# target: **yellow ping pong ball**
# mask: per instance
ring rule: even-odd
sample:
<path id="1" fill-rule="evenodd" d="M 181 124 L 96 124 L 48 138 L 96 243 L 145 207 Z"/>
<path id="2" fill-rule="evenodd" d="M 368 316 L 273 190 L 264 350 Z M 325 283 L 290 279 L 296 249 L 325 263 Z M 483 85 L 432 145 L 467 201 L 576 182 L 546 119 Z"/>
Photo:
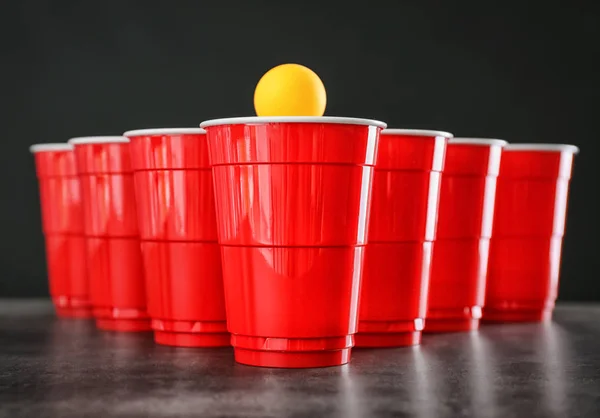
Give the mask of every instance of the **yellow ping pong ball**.
<path id="1" fill-rule="evenodd" d="M 321 116 L 325 113 L 326 101 L 326 91 L 323 83 L 316 73 L 304 66 L 297 64 L 283 64 L 273 68 L 263 75 L 256 87 L 254 95 L 254 103 L 256 114 L 260 116 Z"/>

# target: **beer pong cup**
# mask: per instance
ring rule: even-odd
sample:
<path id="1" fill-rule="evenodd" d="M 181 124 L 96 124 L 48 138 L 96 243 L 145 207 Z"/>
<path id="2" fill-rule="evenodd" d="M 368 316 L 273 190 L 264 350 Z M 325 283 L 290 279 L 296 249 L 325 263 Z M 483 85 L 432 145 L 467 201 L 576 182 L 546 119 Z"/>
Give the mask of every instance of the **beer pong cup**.
<path id="1" fill-rule="evenodd" d="M 485 306 L 483 312 L 483 321 L 514 322 L 534 322 L 550 319 L 557 296 L 562 242 L 565 229 L 566 212 L 573 157 L 580 150 L 572 145 L 546 144 L 509 144 L 504 148 L 497 185 L 497 192 L 489 261 Z"/>
<path id="2" fill-rule="evenodd" d="M 84 137 L 72 139 L 68 142 L 74 146 L 76 163 L 82 191 L 84 229 L 86 240 L 87 263 L 90 283 L 90 294 L 97 327 L 104 330 L 125 331 L 150 331 L 150 321 L 146 312 L 146 300 L 144 278 L 137 221 L 133 174 L 130 161 L 129 140 L 124 137 Z"/>
<path id="3" fill-rule="evenodd" d="M 474 330 L 478 328 L 484 302 L 489 248 L 494 210 L 496 184 L 503 147 L 507 141 L 492 139 L 452 138 L 448 143 L 441 183 L 437 233 L 433 254 L 428 307 L 425 332 L 441 332 Z"/>
<path id="4" fill-rule="evenodd" d="M 50 294 L 58 317 L 73 317 L 86 318 L 92 316 L 85 260 L 85 244 L 83 234 L 82 205 L 79 180 L 76 171 L 72 145 L 65 143 L 37 144 L 29 147 L 34 156 L 39 187 L 43 232 L 45 239 L 45 244 Z"/>
<path id="5" fill-rule="evenodd" d="M 220 251 L 218 244 L 212 173 L 208 157 L 208 148 L 205 131 L 201 129 L 178 128 L 174 129 L 151 129 L 130 131 L 123 134 L 130 139 L 131 158 L 134 175 L 142 253 L 145 269 L 148 313 L 151 318 L 156 343 L 178 346 L 230 346 L 230 335 L 227 331 Z"/>
<path id="6" fill-rule="evenodd" d="M 452 134 L 436 131 L 388 129 L 381 132 L 374 178 L 371 215 L 369 227 L 369 242 L 365 250 L 365 261 L 361 294 L 358 332 L 355 337 L 356 347 L 393 347 L 419 344 L 426 314 L 433 242 L 435 237 L 440 186 L 440 175 L 443 168 L 446 145 Z"/>
<path id="7" fill-rule="evenodd" d="M 200 125 L 207 130 L 210 162 L 213 168 L 218 234 L 222 257 L 227 321 L 237 362 L 256 366 L 298 368 L 340 365 L 349 362 L 356 330 L 359 291 L 370 204 L 371 182 L 379 133 L 385 123 L 362 119 L 330 117 L 249 117 L 206 121 Z"/>

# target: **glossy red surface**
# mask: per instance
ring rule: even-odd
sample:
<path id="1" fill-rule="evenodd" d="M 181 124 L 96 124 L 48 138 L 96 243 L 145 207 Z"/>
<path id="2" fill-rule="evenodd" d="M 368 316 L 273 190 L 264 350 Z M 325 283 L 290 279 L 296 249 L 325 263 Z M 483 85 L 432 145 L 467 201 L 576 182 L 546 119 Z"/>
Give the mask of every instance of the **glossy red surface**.
<path id="1" fill-rule="evenodd" d="M 521 237 L 509 238 L 493 237 L 491 246 L 490 263 L 486 304 L 484 310 L 484 320 L 495 321 L 527 321 L 537 318 L 550 317 L 558 294 L 558 287 L 562 239 L 562 235 L 549 238 L 533 238 Z"/>
<path id="2" fill-rule="evenodd" d="M 36 164 L 40 197 L 42 220 L 42 226 L 44 234 L 64 234 L 81 235 L 83 231 L 83 215 L 79 179 L 73 171 L 75 166 L 73 151 L 45 151 L 35 153 L 34 156 Z"/>
<path id="3" fill-rule="evenodd" d="M 443 332 L 478 329 L 482 308 L 484 304 L 489 248 L 494 210 L 496 183 L 502 152 L 502 145 L 465 144 L 449 142 L 446 152 L 446 164 L 442 177 L 436 242 L 433 257 L 428 309 L 425 332 Z"/>
<path id="4" fill-rule="evenodd" d="M 76 175 L 73 151 L 46 151 L 34 153 L 39 186 L 43 233 L 44 233 L 50 293 L 58 316 L 65 317 L 91 317 L 91 309 L 83 240 L 83 224 L 82 205 L 79 180 Z"/>
<path id="5" fill-rule="evenodd" d="M 218 229 L 222 255 L 228 328 L 232 335 L 236 361 L 249 365 L 271 367 L 318 367 L 344 364 L 349 361 L 353 341 L 352 334 L 356 333 L 359 290 L 370 200 L 371 177 L 380 127 L 317 123 L 260 123 L 253 125 L 220 125 L 207 128 L 211 163 L 213 164 Z"/>
<path id="6" fill-rule="evenodd" d="M 219 340 L 223 346 L 228 346 L 230 337 L 227 331 L 220 251 L 217 243 L 187 242 L 164 242 L 142 241 L 142 250 L 146 275 L 148 311 L 153 320 L 153 326 L 157 342 L 172 345 L 179 345 L 177 341 L 182 341 L 184 346 L 215 346 L 215 337 Z M 166 336 L 167 333 L 179 335 Z"/>
<path id="7" fill-rule="evenodd" d="M 419 344 L 425 319 L 433 243 L 429 241 L 417 242 L 377 243 L 370 242 L 365 248 L 365 264 L 360 298 L 360 316 L 358 332 L 355 336 L 356 347 L 389 347 Z"/>
<path id="8" fill-rule="evenodd" d="M 126 238 L 139 237 L 136 207 L 134 181 L 132 174 L 90 174 L 81 176 L 81 187 L 84 205 L 85 232 L 86 236 L 97 237 L 121 237 Z"/>
<path id="9" fill-rule="evenodd" d="M 84 210 L 84 224 L 91 299 L 98 328 L 105 330 L 124 331 L 150 331 L 150 321 L 146 312 L 146 293 L 136 212 L 135 194 L 129 154 L 129 143 L 92 143 L 75 145 L 75 154 L 81 185 Z"/>
<path id="10" fill-rule="evenodd" d="M 539 151 L 506 149 L 503 155 L 497 187 L 496 205 L 491 243 L 485 306 L 483 313 L 483 321 L 538 321 L 550 318 L 557 297 L 562 240 L 564 234 L 569 181 L 572 167 L 573 153 L 569 151 Z"/>
<path id="11" fill-rule="evenodd" d="M 378 158 L 374 176 L 373 197 L 369 230 L 369 241 L 365 253 L 365 263 L 360 304 L 359 331 L 355 337 L 356 347 L 389 347 L 419 344 L 426 314 L 432 252 L 432 243 L 435 238 L 440 182 L 440 172 L 443 168 L 443 164 L 447 138 L 440 136 L 420 136 L 400 134 L 381 134 Z"/>
<path id="12" fill-rule="evenodd" d="M 164 241 L 217 242 L 217 225 L 214 200 L 212 171 L 208 169 L 199 170 L 193 169 L 136 171 L 134 175 L 138 212 L 140 236 L 143 241 Z"/>
<path id="13" fill-rule="evenodd" d="M 81 235 L 57 234 L 46 234 L 45 238 L 46 258 L 50 292 L 57 314 L 63 317 L 91 317 L 92 313 L 85 253 L 85 238 Z"/>
<path id="14" fill-rule="evenodd" d="M 190 129 L 190 133 L 176 133 L 175 130 L 171 132 L 155 133 L 162 130 L 149 130 L 143 134 L 144 130 L 136 131 L 129 135 L 131 151 L 131 164 L 134 171 L 154 170 L 210 170 L 211 166 L 209 160 L 205 133 L 197 132 L 201 129 Z"/>
<path id="15" fill-rule="evenodd" d="M 569 178 L 552 179 L 520 179 L 503 178 L 498 180 L 497 192 L 499 197 L 496 206 L 498 215 L 494 223 L 494 234 L 500 237 L 539 237 L 562 236 L 564 233 L 569 182 Z"/>
<path id="16" fill-rule="evenodd" d="M 229 330 L 235 335 L 256 338 L 281 338 L 316 339 L 349 335 L 356 332 L 356 306 L 354 302 L 358 300 L 360 268 L 363 256 L 363 247 L 275 247 L 221 246 L 227 306 Z"/>
<path id="17" fill-rule="evenodd" d="M 95 143 L 75 144 L 75 150 L 76 166 L 78 175 L 97 174 L 126 174 L 130 175 L 132 171 L 131 157 L 129 151 L 129 144 L 122 142 L 99 142 Z"/>
<path id="18" fill-rule="evenodd" d="M 469 330 L 478 328 L 485 299 L 485 291 L 489 249 L 489 238 L 472 238 L 468 239 L 436 240 L 433 255 L 428 307 L 425 332 L 444 332 Z"/>
<path id="19" fill-rule="evenodd" d="M 206 134 L 192 133 L 166 133 L 132 134 L 130 139 L 138 208 L 138 219 L 142 242 L 142 251 L 146 276 L 148 312 L 151 318 L 156 342 L 160 344 L 193 347 L 230 346 L 230 335 L 227 330 L 220 251 L 217 240 L 217 231 L 212 174 L 208 159 Z"/>
<path id="20" fill-rule="evenodd" d="M 440 172 L 444 169 L 445 153 L 447 138 L 440 136 L 429 136 L 402 134 L 387 134 L 385 133 L 381 135 L 378 147 L 376 170 L 384 172 L 387 171 L 395 171 Z"/>
<path id="21" fill-rule="evenodd" d="M 241 184 L 241 187 L 217 190 L 217 213 L 221 214 L 219 225 L 219 242 L 224 245 L 281 246 L 341 246 L 366 244 L 366 233 L 365 222 L 370 198 L 372 167 L 352 165 L 266 164 L 247 164 L 243 165 L 216 166 L 213 170 L 215 185 Z"/>
<path id="22" fill-rule="evenodd" d="M 210 162 L 212 166 L 262 163 L 269 164 L 328 164 L 373 166 L 380 128 L 374 126 L 327 123 L 279 123 L 236 124 L 208 127 Z"/>
<path id="23" fill-rule="evenodd" d="M 101 238 L 87 237 L 87 252 L 89 271 L 91 298 L 97 323 L 103 330 L 111 329 L 117 331 L 126 331 L 130 330 L 147 331 L 151 329 L 146 307 L 145 287 L 142 261 L 140 249 L 140 243 L 138 238 Z M 129 324 L 133 321 L 137 325 L 133 329 Z"/>
<path id="24" fill-rule="evenodd" d="M 433 241 L 436 233 L 436 222 L 437 204 L 441 173 L 433 171 L 402 171 L 376 170 L 374 177 L 372 196 L 372 215 L 369 226 L 369 242 L 385 243 Z"/>

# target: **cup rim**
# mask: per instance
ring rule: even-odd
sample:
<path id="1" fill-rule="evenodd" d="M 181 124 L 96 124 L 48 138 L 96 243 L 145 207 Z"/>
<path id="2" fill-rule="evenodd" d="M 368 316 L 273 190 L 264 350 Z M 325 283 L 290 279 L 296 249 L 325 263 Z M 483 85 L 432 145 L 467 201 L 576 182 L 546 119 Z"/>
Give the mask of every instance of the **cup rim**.
<path id="1" fill-rule="evenodd" d="M 123 136 L 92 136 L 88 137 L 78 137 L 72 138 L 67 142 L 73 145 L 96 144 L 126 143 L 130 143 L 129 139 Z"/>
<path id="2" fill-rule="evenodd" d="M 73 145 L 67 142 L 68 143 L 44 143 L 34 144 L 29 147 L 29 151 L 32 153 L 45 152 L 68 151 L 73 151 Z"/>
<path id="3" fill-rule="evenodd" d="M 448 132 L 442 131 L 431 130 L 411 129 L 385 129 L 380 133 L 383 135 L 395 135 L 416 136 L 420 136 L 435 137 L 440 136 L 445 137 L 449 139 L 454 137 L 454 135 Z"/>
<path id="4" fill-rule="evenodd" d="M 466 145 L 487 146 L 498 146 L 505 147 L 508 143 L 507 141 L 499 139 L 487 138 L 475 138 L 460 137 L 456 138 L 453 138 L 448 141 L 448 144 L 459 145 Z"/>
<path id="5" fill-rule="evenodd" d="M 211 127 L 221 125 L 248 124 L 281 123 L 310 123 L 333 124 L 361 125 L 374 126 L 384 129 L 388 126 L 386 123 L 377 120 L 349 117 L 321 116 L 317 117 L 311 116 L 256 116 L 252 117 L 238 117 L 213 119 L 204 121 L 200 124 L 200 128 Z"/>
<path id="6" fill-rule="evenodd" d="M 148 129 L 139 129 L 127 131 L 123 134 L 124 137 L 143 136 L 165 135 L 174 134 L 172 135 L 181 134 L 206 134 L 206 130 L 199 128 L 150 128 Z"/>
<path id="7" fill-rule="evenodd" d="M 531 143 L 510 143 L 504 147 L 504 150 L 509 151 L 535 151 L 558 152 L 570 152 L 574 154 L 578 154 L 580 150 L 577 146 L 570 144 L 557 144 L 545 143 L 541 144 Z"/>

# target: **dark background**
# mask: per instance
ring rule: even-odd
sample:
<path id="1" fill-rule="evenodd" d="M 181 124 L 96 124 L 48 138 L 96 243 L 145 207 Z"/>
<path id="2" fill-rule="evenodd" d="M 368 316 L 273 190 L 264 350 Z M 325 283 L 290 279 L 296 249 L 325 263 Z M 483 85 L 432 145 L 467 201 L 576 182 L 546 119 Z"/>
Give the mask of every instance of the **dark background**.
<path id="1" fill-rule="evenodd" d="M 170 127 L 194 127 L 207 118 L 253 115 L 252 96 L 256 82 L 270 67 L 287 62 L 303 63 L 319 74 L 328 90 L 327 115 L 380 118 L 394 128 L 426 128 L 450 131 L 456 135 L 500 138 L 517 142 L 574 143 L 582 149 L 575 162 L 561 276 L 560 300 L 600 300 L 598 228 L 600 177 L 598 113 L 600 109 L 599 52 L 600 36 L 599 1 L 530 2 L 451 1 L 325 2 L 249 1 L 229 2 L 183 1 L 107 1 L 103 2 L 4 0 L 0 6 L 0 127 L 3 138 L 0 165 L 0 296 L 46 296 L 45 264 L 34 165 L 27 146 L 40 142 L 63 142 L 74 136 L 118 134 L 133 128 Z"/>

